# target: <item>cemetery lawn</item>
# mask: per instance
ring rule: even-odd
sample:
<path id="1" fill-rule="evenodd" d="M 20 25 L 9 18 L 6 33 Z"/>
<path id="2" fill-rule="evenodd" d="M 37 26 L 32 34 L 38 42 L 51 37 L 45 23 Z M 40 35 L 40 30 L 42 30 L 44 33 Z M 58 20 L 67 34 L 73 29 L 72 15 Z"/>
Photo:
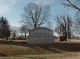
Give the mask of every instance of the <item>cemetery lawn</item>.
<path id="1" fill-rule="evenodd" d="M 25 46 L 21 45 L 23 46 L 19 45 L 3 44 L 0 44 L 0 59 L 80 59 L 80 51 L 69 52 L 69 51 L 59 49 L 50 47 L 46 47 L 34 45 L 33 47 L 33 45 L 29 46 L 27 45 Z M 70 45 L 69 44 L 69 46 L 70 46 Z"/>
<path id="2" fill-rule="evenodd" d="M 4 57 L 0 57 L 0 59 L 80 59 L 80 52 L 66 52 L 64 53 L 56 53 L 50 54 L 38 55 L 22 55 L 14 56 Z"/>
<path id="3" fill-rule="evenodd" d="M 28 46 L 12 45 L 2 44 L 0 44 L 0 45 L 0 56 L 10 56 L 23 55 L 39 55 L 46 54 L 59 53 L 63 53 L 65 51 L 58 49 L 54 48 L 50 48 L 50 49 L 45 47 L 37 46 L 32 46 L 34 45 Z"/>

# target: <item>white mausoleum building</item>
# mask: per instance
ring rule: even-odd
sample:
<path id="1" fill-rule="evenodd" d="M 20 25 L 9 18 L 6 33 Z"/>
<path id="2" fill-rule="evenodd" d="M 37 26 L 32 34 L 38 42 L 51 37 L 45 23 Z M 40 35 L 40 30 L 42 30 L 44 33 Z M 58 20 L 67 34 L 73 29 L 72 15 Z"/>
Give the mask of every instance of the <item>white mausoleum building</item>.
<path id="1" fill-rule="evenodd" d="M 30 43 L 28 44 L 49 44 L 53 43 L 53 31 L 50 29 L 43 27 L 38 27 L 40 28 L 33 29 L 29 31 L 29 37 L 30 37 L 28 42 Z"/>

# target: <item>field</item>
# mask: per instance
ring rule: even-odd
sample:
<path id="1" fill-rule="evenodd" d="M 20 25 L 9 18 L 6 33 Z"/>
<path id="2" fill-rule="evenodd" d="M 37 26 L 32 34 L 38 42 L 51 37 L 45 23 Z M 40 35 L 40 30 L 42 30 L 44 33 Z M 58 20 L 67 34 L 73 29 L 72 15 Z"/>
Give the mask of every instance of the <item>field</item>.
<path id="1" fill-rule="evenodd" d="M 27 43 L 23 42 L 12 42 L 4 41 L 0 41 L 0 59 L 80 59 L 80 44 L 78 41 L 77 43 L 71 42 L 72 43 L 68 42 L 63 42 L 57 43 L 59 42 L 47 45 L 28 45 Z"/>

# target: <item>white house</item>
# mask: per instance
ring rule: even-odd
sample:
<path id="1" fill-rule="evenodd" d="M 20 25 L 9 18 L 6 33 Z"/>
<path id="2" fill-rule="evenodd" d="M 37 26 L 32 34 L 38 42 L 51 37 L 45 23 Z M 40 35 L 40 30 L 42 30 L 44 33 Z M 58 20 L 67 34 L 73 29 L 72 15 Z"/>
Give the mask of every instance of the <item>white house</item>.
<path id="1" fill-rule="evenodd" d="M 38 27 L 38 28 L 30 30 L 29 33 L 29 37 L 30 37 L 28 41 L 30 45 L 31 44 L 49 44 L 53 43 L 53 31 L 50 29 L 43 27 Z"/>

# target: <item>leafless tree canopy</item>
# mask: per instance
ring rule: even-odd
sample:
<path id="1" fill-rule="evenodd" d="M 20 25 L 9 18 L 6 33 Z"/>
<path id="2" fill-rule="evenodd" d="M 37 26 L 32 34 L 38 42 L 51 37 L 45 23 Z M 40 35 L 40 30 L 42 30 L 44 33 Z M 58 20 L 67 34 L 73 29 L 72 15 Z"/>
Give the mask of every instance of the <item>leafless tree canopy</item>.
<path id="1" fill-rule="evenodd" d="M 23 18 L 23 22 L 26 26 L 26 27 L 30 29 L 40 27 L 42 25 L 46 22 L 47 22 L 49 15 L 49 8 L 50 10 L 49 6 L 41 6 L 37 4 L 33 3 L 29 3 L 24 9 Z"/>
<path id="2" fill-rule="evenodd" d="M 72 0 L 67 0 L 68 4 L 66 4 L 64 3 L 65 6 L 73 8 L 78 10 L 78 11 L 75 22 L 76 22 L 75 25 L 76 25 L 75 28 L 78 32 L 80 35 L 80 7 L 79 7 L 75 4 L 70 1 Z"/>
<path id="3" fill-rule="evenodd" d="M 64 36 L 66 41 L 67 37 L 69 40 L 71 37 L 71 33 L 72 21 L 70 17 L 68 16 L 62 16 L 60 17 L 56 17 L 56 20 L 58 27 L 56 30 L 58 30 L 58 33 L 63 36 Z"/>
<path id="4" fill-rule="evenodd" d="M 66 4 L 67 3 L 63 3 L 66 7 L 70 7 L 76 9 L 80 11 L 80 8 L 78 6 L 71 2 L 71 0 L 67 0 L 68 3 Z"/>
<path id="5" fill-rule="evenodd" d="M 20 27 L 20 31 L 23 37 L 23 33 L 25 36 L 25 40 L 26 38 L 26 34 L 27 34 L 29 30 L 26 26 L 27 25 L 23 25 Z"/>

